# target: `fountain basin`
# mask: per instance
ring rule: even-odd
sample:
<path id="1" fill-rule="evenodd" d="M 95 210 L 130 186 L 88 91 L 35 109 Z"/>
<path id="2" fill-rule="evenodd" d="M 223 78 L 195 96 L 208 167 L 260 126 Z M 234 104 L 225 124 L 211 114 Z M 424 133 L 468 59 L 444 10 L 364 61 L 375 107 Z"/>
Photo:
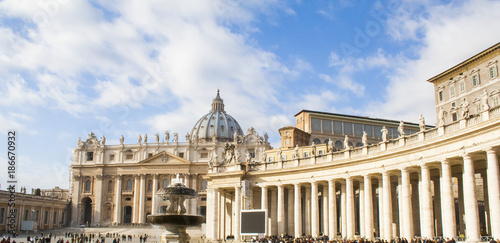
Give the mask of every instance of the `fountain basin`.
<path id="1" fill-rule="evenodd" d="M 147 218 L 148 222 L 152 223 L 153 224 L 167 226 L 167 225 L 176 226 L 198 226 L 202 224 L 205 218 L 204 216 L 194 215 L 189 215 L 181 214 L 183 215 L 173 214 L 163 214 L 159 215 L 148 215 Z"/>

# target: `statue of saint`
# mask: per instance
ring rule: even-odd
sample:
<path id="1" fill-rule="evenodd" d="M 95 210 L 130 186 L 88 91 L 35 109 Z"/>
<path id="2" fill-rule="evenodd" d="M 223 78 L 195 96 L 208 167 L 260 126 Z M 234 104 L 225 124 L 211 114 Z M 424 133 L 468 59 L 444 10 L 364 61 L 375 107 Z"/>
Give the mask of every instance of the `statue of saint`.
<path id="1" fill-rule="evenodd" d="M 331 153 L 334 151 L 334 146 L 333 141 L 330 137 L 329 139 L 328 144 L 328 152 Z"/>
<path id="2" fill-rule="evenodd" d="M 139 133 L 138 138 L 138 144 L 141 144 L 142 140 L 142 137 Z"/>
<path id="3" fill-rule="evenodd" d="M 489 97 L 487 90 L 484 90 L 483 93 L 483 95 L 481 99 L 482 107 L 482 111 L 488 111 L 490 108 L 488 101 L 488 97 Z"/>
<path id="4" fill-rule="evenodd" d="M 386 127 L 384 125 L 381 131 L 382 135 L 382 140 L 383 142 L 387 142 L 388 140 L 388 131 Z"/>
<path id="5" fill-rule="evenodd" d="M 469 117 L 469 104 L 465 98 L 461 104 L 462 117 L 466 119 L 470 118 Z"/>
<path id="6" fill-rule="evenodd" d="M 425 131 L 425 120 L 422 114 L 420 114 L 419 121 L 419 125 L 421 133 L 423 131 Z"/>
<path id="7" fill-rule="evenodd" d="M 80 136 L 78 139 L 78 147 L 84 146 L 83 145 L 83 141 L 82 143 Z"/>
<path id="8" fill-rule="evenodd" d="M 188 132 L 185 137 L 186 137 L 186 142 L 190 143 L 191 142 L 190 139 L 190 135 Z"/>
<path id="9" fill-rule="evenodd" d="M 238 134 L 236 130 L 233 134 L 233 143 L 234 141 L 237 145 L 238 141 Z"/>
<path id="10" fill-rule="evenodd" d="M 263 148 L 262 155 L 261 154 L 262 158 L 261 158 L 263 162 L 266 162 L 266 159 L 267 155 L 264 149 Z"/>
<path id="11" fill-rule="evenodd" d="M 144 144 L 147 144 L 148 137 L 146 133 L 144 136 Z"/>
<path id="12" fill-rule="evenodd" d="M 278 160 L 278 161 L 282 161 L 282 151 L 280 147 L 277 152 Z"/>
<path id="13" fill-rule="evenodd" d="M 240 150 L 235 148 L 234 153 L 235 163 L 240 163 L 241 161 L 241 155 L 239 151 Z"/>
<path id="14" fill-rule="evenodd" d="M 165 137 L 165 142 L 168 144 L 170 138 L 170 134 L 168 129 L 166 132 L 165 130 L 165 136 L 164 139 Z"/>
<path id="15" fill-rule="evenodd" d="M 295 156 L 295 158 L 299 159 L 298 158 L 300 157 L 299 152 L 299 148 L 298 144 L 297 144 L 294 150 Z"/>
<path id="16" fill-rule="evenodd" d="M 155 140 L 158 145 L 159 142 L 159 138 L 160 140 L 159 135 L 158 133 L 157 133 L 155 133 Z"/>
<path id="17" fill-rule="evenodd" d="M 106 141 L 106 139 L 104 135 L 103 135 L 101 139 L 102 146 L 103 145 L 105 145 Z"/>
<path id="18" fill-rule="evenodd" d="M 125 136 L 121 135 L 120 140 L 120 144 L 122 144 L 123 146 L 124 141 L 124 137 Z"/>
<path id="19" fill-rule="evenodd" d="M 316 156 L 316 146 L 314 142 L 312 142 L 311 149 L 313 157 L 315 154 Z"/>
<path id="20" fill-rule="evenodd" d="M 401 137 L 405 136 L 404 127 L 404 123 L 401 119 L 398 129 L 399 134 L 400 132 L 400 137 Z"/>
<path id="21" fill-rule="evenodd" d="M 443 107 L 440 107 L 438 115 L 439 126 L 444 126 L 445 124 L 445 112 Z"/>
<path id="22" fill-rule="evenodd" d="M 251 160 L 250 152 L 247 150 L 246 153 L 245 162 L 248 164 L 250 164 Z"/>
<path id="23" fill-rule="evenodd" d="M 367 134 L 366 131 L 363 131 L 362 141 L 363 145 L 364 146 L 368 146 L 367 138 Z"/>
<path id="24" fill-rule="evenodd" d="M 266 131 L 264 134 L 264 141 L 267 145 L 268 141 L 268 135 Z"/>
<path id="25" fill-rule="evenodd" d="M 178 143 L 178 133 L 174 133 L 174 143 Z"/>
<path id="26" fill-rule="evenodd" d="M 349 143 L 349 139 L 347 135 L 345 135 L 344 144 L 344 148 L 345 150 L 349 150 L 350 148 Z"/>

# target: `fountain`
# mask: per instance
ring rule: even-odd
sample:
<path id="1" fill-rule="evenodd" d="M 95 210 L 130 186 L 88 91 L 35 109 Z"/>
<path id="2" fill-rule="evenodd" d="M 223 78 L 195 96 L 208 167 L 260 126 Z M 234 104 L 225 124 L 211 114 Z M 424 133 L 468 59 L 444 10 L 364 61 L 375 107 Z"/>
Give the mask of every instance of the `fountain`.
<path id="1" fill-rule="evenodd" d="M 198 226 L 203 222 L 205 217 L 197 215 L 186 214 L 187 211 L 184 205 L 184 200 L 198 197 L 197 196 L 197 192 L 194 190 L 186 187 L 179 178 L 179 174 L 177 174 L 176 178 L 172 180 L 172 184 L 167 187 L 160 189 L 156 194 L 157 197 L 163 201 L 168 201 L 168 205 L 164 213 L 158 211 L 154 214 L 147 217 L 148 222 L 157 225 L 161 225 L 165 227 L 166 231 L 161 237 L 161 243 L 167 243 L 174 242 L 183 243 L 189 241 L 189 236 L 186 232 L 186 228 L 190 226 Z"/>

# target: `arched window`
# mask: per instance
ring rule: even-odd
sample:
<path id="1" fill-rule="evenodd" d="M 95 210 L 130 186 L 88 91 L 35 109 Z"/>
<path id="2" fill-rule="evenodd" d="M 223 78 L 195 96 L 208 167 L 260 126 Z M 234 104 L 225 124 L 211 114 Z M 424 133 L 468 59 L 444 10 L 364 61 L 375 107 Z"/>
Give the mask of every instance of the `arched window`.
<path id="1" fill-rule="evenodd" d="M 85 181 L 84 190 L 86 192 L 90 192 L 91 188 L 91 182 L 89 179 Z"/>
<path id="2" fill-rule="evenodd" d="M 363 145 L 361 142 L 357 142 L 356 145 L 356 147 L 362 147 Z"/>
<path id="3" fill-rule="evenodd" d="M 343 148 L 343 142 L 342 142 L 339 140 L 338 139 L 335 143 L 335 148 L 339 150 L 342 150 Z"/>
<path id="4" fill-rule="evenodd" d="M 150 192 L 152 191 L 152 181 L 150 180 L 149 179 L 148 184 L 147 191 Z"/>
<path id="5" fill-rule="evenodd" d="M 324 144 L 328 144 L 329 140 L 330 139 L 325 139 L 324 142 Z"/>
<path id="6" fill-rule="evenodd" d="M 203 179 L 201 185 L 201 190 L 206 190 L 207 188 L 207 181 Z"/>
<path id="7" fill-rule="evenodd" d="M 167 188 L 169 184 L 169 180 L 168 179 L 164 179 L 163 181 L 163 185 L 164 189 L 166 186 Z"/>
<path id="8" fill-rule="evenodd" d="M 132 180 L 130 179 L 128 179 L 126 183 L 126 185 L 125 190 L 130 191 L 132 190 L 133 184 Z"/>
<path id="9" fill-rule="evenodd" d="M 108 191 L 108 193 L 113 193 L 113 182 L 114 181 L 110 180 L 109 179 L 107 187 Z"/>
<path id="10" fill-rule="evenodd" d="M 313 141 L 315 144 L 321 144 L 321 140 L 318 138 L 314 138 Z"/>

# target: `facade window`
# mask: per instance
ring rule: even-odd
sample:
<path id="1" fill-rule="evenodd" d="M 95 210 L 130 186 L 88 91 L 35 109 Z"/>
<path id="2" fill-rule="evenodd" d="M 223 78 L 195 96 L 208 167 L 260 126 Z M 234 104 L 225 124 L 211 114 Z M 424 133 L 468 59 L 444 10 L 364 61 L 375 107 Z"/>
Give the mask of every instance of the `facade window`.
<path id="1" fill-rule="evenodd" d="M 126 182 L 125 190 L 128 191 L 132 191 L 133 183 L 131 179 L 128 179 Z"/>
<path id="2" fill-rule="evenodd" d="M 439 94 L 439 101 L 443 101 L 444 99 L 444 92 L 443 91 L 439 91 L 438 96 Z"/>
<path id="3" fill-rule="evenodd" d="M 286 159 L 286 155 L 281 155 L 282 162 L 283 161 L 287 160 Z"/>
<path id="4" fill-rule="evenodd" d="M 290 145 L 290 139 L 286 139 L 285 141 L 285 145 L 288 145 L 286 146 Z"/>
<path id="5" fill-rule="evenodd" d="M 492 97 L 492 101 L 493 107 L 495 107 L 499 105 L 499 95 L 496 95 Z"/>
<path id="6" fill-rule="evenodd" d="M 153 155 L 153 153 L 148 153 L 148 158 L 152 157 Z"/>
<path id="7" fill-rule="evenodd" d="M 84 188 L 84 192 L 90 192 L 91 188 L 91 182 L 90 180 L 86 180 L 85 183 Z"/>
<path id="8" fill-rule="evenodd" d="M 163 182 L 163 188 L 168 187 L 169 184 L 169 180 L 168 179 L 164 179 Z"/>
<path id="9" fill-rule="evenodd" d="M 201 183 L 201 190 L 206 190 L 207 188 L 207 181 L 203 179 Z"/>
<path id="10" fill-rule="evenodd" d="M 113 193 L 113 182 L 114 181 L 110 180 L 109 179 L 107 187 L 108 191 L 108 193 Z"/>
<path id="11" fill-rule="evenodd" d="M 92 161 L 93 159 L 93 152 L 87 152 L 86 155 L 86 160 L 88 161 Z"/>
<path id="12" fill-rule="evenodd" d="M 455 88 L 454 84 L 449 87 L 450 97 L 454 97 L 455 95 Z"/>
<path id="13" fill-rule="evenodd" d="M 200 158 L 203 159 L 209 158 L 208 157 L 208 153 L 206 152 L 204 152 L 200 154 Z"/>
<path id="14" fill-rule="evenodd" d="M 126 154 L 126 157 L 124 157 L 128 160 L 132 160 L 133 158 L 133 154 Z"/>
<path id="15" fill-rule="evenodd" d="M 453 112 L 452 115 L 452 121 L 454 121 L 454 122 L 458 120 L 458 117 L 456 112 Z"/>
<path id="16" fill-rule="evenodd" d="M 184 152 L 179 152 L 179 157 L 184 158 Z"/>
<path id="17" fill-rule="evenodd" d="M 274 162 L 274 156 L 269 156 L 268 158 L 268 162 Z"/>
<path id="18" fill-rule="evenodd" d="M 479 85 L 480 83 L 479 74 L 475 73 L 477 74 L 474 74 L 471 78 L 472 86 L 474 87 Z"/>
<path id="19" fill-rule="evenodd" d="M 152 181 L 149 180 L 148 183 L 147 191 L 150 192 L 152 191 Z"/>
<path id="20" fill-rule="evenodd" d="M 460 93 L 461 93 L 465 92 L 466 88 L 465 85 L 465 81 L 463 80 L 459 82 L 459 89 Z"/>
<path id="21" fill-rule="evenodd" d="M 309 151 L 305 151 L 304 154 L 304 158 L 308 158 L 310 155 Z"/>
<path id="22" fill-rule="evenodd" d="M 321 142 L 322 141 L 318 138 L 314 138 L 313 141 L 315 144 L 320 144 Z"/>
<path id="23" fill-rule="evenodd" d="M 115 154 L 110 154 L 109 161 L 114 161 L 115 157 Z"/>
<path id="24" fill-rule="evenodd" d="M 318 155 L 323 155 L 324 154 L 324 150 L 318 150 Z"/>
<path id="25" fill-rule="evenodd" d="M 292 155 L 292 159 L 296 159 L 296 154 L 294 152 Z"/>
<path id="26" fill-rule="evenodd" d="M 488 68 L 489 72 L 489 76 L 491 80 L 492 79 L 498 76 L 497 69 L 496 65 L 494 65 Z"/>
<path id="27" fill-rule="evenodd" d="M 456 109 L 456 102 L 452 102 L 451 105 L 452 109 Z"/>
<path id="28" fill-rule="evenodd" d="M 251 158 L 255 158 L 255 150 L 253 149 L 249 149 L 248 151 L 250 155 Z"/>

